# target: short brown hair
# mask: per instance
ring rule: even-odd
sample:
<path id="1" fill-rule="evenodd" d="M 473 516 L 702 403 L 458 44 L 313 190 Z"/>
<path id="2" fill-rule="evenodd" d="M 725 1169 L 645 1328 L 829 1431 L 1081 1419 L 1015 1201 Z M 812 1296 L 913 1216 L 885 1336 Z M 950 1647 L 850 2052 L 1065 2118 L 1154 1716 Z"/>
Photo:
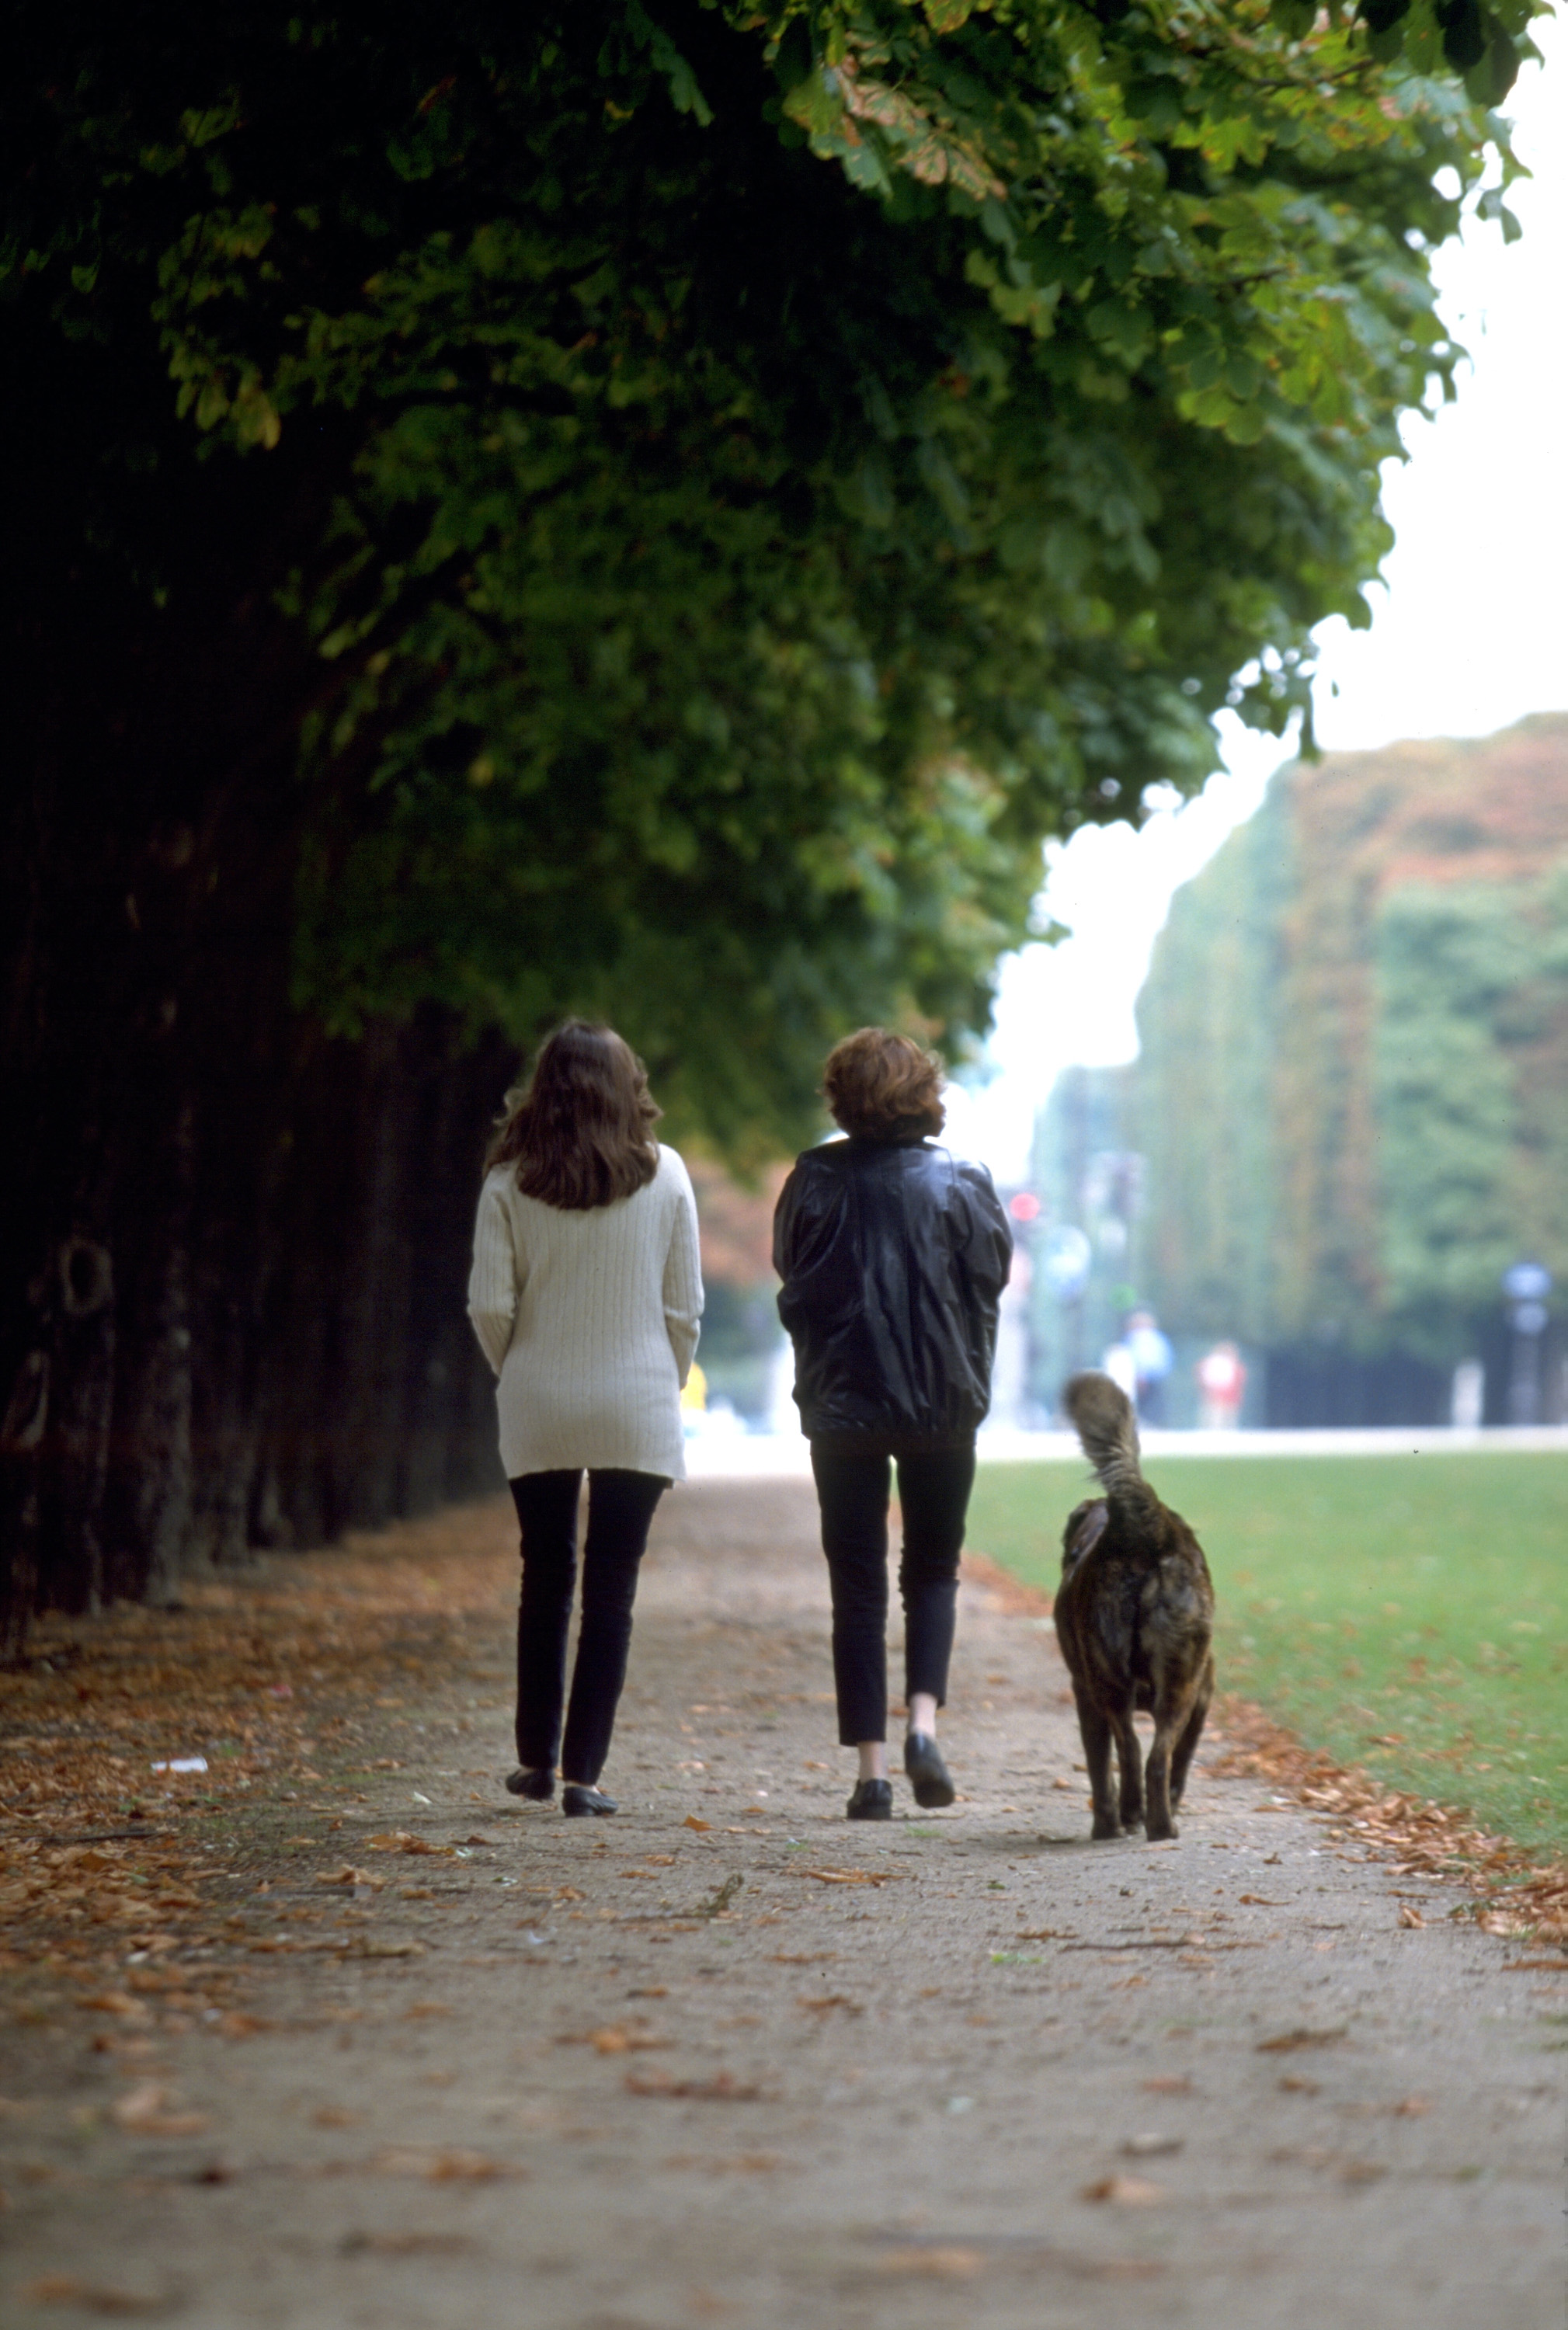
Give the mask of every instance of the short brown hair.
<path id="1" fill-rule="evenodd" d="M 842 1040 L 830 1054 L 825 1067 L 823 1093 L 836 1123 L 853 1137 L 886 1141 L 911 1141 L 942 1132 L 946 1115 L 940 1096 L 943 1071 L 940 1060 L 909 1037 L 879 1028 L 864 1028 Z"/>
<path id="2" fill-rule="evenodd" d="M 662 1113 L 649 1095 L 645 1066 L 614 1029 L 571 1019 L 546 1038 L 537 1056 L 529 1084 L 510 1091 L 485 1159 L 486 1170 L 515 1162 L 517 1186 L 524 1193 L 563 1210 L 590 1210 L 630 1196 L 653 1179 L 659 1161 L 652 1130 Z"/>

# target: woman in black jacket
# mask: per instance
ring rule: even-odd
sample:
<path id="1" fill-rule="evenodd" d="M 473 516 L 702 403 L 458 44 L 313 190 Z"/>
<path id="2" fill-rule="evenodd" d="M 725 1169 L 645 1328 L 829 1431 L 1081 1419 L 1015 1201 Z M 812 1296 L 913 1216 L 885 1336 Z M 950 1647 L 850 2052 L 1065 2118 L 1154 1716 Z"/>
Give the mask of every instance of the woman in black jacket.
<path id="1" fill-rule="evenodd" d="M 795 1346 L 797 1401 L 810 1444 L 833 1602 L 833 1648 L 841 1743 L 857 1748 L 860 1776 L 846 1809 L 849 1818 L 890 1819 L 893 1809 L 885 1752 L 889 1466 L 896 1462 L 904 1532 L 899 1579 L 905 1616 L 908 1733 L 903 1761 L 920 1805 L 950 1804 L 954 1786 L 935 1743 L 936 1713 L 945 1696 L 967 1505 L 975 1473 L 975 1432 L 987 1411 L 998 1305 L 1011 1261 L 1012 1235 L 987 1171 L 933 1144 L 944 1123 L 939 1062 L 907 1037 L 869 1028 L 838 1044 L 826 1065 L 824 1095 L 846 1138 L 802 1153 L 780 1195 L 773 1233 L 779 1313 Z"/>

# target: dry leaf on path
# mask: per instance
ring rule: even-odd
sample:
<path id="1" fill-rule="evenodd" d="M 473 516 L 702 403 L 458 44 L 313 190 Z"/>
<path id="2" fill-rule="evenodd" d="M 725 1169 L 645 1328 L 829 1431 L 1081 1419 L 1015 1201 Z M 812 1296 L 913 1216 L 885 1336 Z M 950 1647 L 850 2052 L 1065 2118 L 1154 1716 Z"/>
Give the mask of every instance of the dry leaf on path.
<path id="1" fill-rule="evenodd" d="M 1420 1929 L 1424 1927 L 1426 1922 L 1420 1910 L 1406 1903 L 1400 1908 L 1397 1922 L 1400 1927 L 1409 1929 Z"/>
<path id="2" fill-rule="evenodd" d="M 375 2154 L 368 2165 L 386 2174 L 422 2177 L 432 2182 L 482 2181 L 524 2175 L 529 2172 L 517 2164 L 501 2162 L 474 2151 L 459 2147 L 439 2148 L 390 2146 Z"/>
<path id="3" fill-rule="evenodd" d="M 1080 2197 L 1085 2201 L 1127 2206 L 1148 2206 L 1163 2202 L 1168 2197 L 1164 2187 L 1141 2179 L 1118 2174 L 1111 2174 L 1097 2180 L 1081 2189 Z"/>
<path id="4" fill-rule="evenodd" d="M 878 2268 L 884 2273 L 943 2279 L 969 2278 L 983 2270 L 986 2260 L 979 2250 L 955 2245 L 935 2245 L 928 2248 L 916 2246 L 886 2250 L 877 2259 Z"/>
<path id="5" fill-rule="evenodd" d="M 694 1814 L 688 1814 L 682 1824 L 685 1828 L 700 1833 L 708 1833 L 713 1824 Z"/>
<path id="6" fill-rule="evenodd" d="M 477 2245 L 470 2235 L 415 2231 L 367 2231 L 355 2230 L 345 2235 L 338 2245 L 340 2252 L 346 2256 L 368 2254 L 399 2258 L 421 2255 L 464 2257 L 473 2252 Z"/>
<path id="7" fill-rule="evenodd" d="M 863 2004 L 844 1994 L 835 1994 L 820 1998 L 802 1998 L 797 2003 L 808 2012 L 822 2013 L 836 2009 L 858 2015 L 864 2012 Z"/>
<path id="8" fill-rule="evenodd" d="M 143 2082 L 111 2105 L 110 2117 L 122 2130 L 134 2135 L 166 2138 L 192 2136 L 206 2132 L 211 2124 L 209 2117 L 200 2112 L 166 2110 L 167 2088 L 156 2082 Z"/>
<path id="9" fill-rule="evenodd" d="M 1322 2029 L 1297 2028 L 1258 2043 L 1255 2051 L 1272 2053 L 1284 2053 L 1299 2050 L 1331 2044 L 1347 2036 L 1347 2025 Z"/>
<path id="10" fill-rule="evenodd" d="M 335 1871 L 318 1874 L 315 1881 L 319 1886 L 343 1887 L 347 1888 L 364 1886 L 377 1890 L 383 1890 L 387 1880 L 383 1878 L 348 1864 Z"/>
<path id="11" fill-rule="evenodd" d="M 231 2010 L 221 2015 L 215 2027 L 224 2036 L 236 2039 L 259 2035 L 277 2027 L 269 2019 L 239 2010 Z"/>
<path id="12" fill-rule="evenodd" d="M 710 2080 L 681 2079 L 668 2074 L 628 2072 L 624 2081 L 625 2089 L 633 2094 L 675 2099 L 692 2099 L 732 2102 L 760 2100 L 762 2092 L 758 2086 L 738 2083 L 731 2073 L 722 2071 Z"/>
<path id="13" fill-rule="evenodd" d="M 601 2054 L 662 2049 L 674 2043 L 670 2039 L 653 2033 L 611 2024 L 583 2032 L 557 2033 L 554 2041 L 556 2045 L 587 2044 Z"/>
<path id="14" fill-rule="evenodd" d="M 1176 2154 L 1184 2147 L 1185 2139 L 1179 2136 L 1152 2132 L 1133 2135 L 1123 2143 L 1121 2149 L 1126 2155 L 1135 2157 L 1152 2157 Z"/>
<path id="15" fill-rule="evenodd" d="M 1191 2079 L 1186 2075 L 1157 2075 L 1144 2079 L 1141 2084 L 1146 2092 L 1173 2095 L 1185 2095 L 1194 2092 Z"/>
<path id="16" fill-rule="evenodd" d="M 103 2316 L 122 2318 L 165 2312 L 169 2302 L 164 2297 L 139 2294 L 111 2286 L 92 2284 L 71 2274 L 52 2274 L 41 2277 L 24 2287 L 21 2296 L 35 2303 L 61 2303 Z"/>
<path id="17" fill-rule="evenodd" d="M 905 1872 L 877 1871 L 870 1872 L 861 1870 L 809 1869 L 802 1870 L 801 1874 L 825 1884 L 859 1885 L 865 1884 L 879 1886 L 891 1881 L 913 1881 Z"/>

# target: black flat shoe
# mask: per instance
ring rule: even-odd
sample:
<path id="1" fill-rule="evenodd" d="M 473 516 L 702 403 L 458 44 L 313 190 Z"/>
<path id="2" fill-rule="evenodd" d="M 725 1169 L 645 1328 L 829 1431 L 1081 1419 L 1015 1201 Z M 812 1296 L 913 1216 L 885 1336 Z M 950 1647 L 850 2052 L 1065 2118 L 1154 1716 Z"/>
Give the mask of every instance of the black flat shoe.
<path id="1" fill-rule="evenodd" d="M 891 1784 L 887 1779 L 870 1778 L 859 1781 L 847 1803 L 845 1817 L 851 1820 L 890 1820 L 893 1816 L 893 1798 Z"/>
<path id="2" fill-rule="evenodd" d="M 952 1780 L 933 1737 L 913 1730 L 906 1736 L 903 1765 L 918 1805 L 927 1810 L 952 1805 L 956 1793 Z"/>
<path id="3" fill-rule="evenodd" d="M 552 1769 L 519 1767 L 506 1777 L 504 1785 L 509 1793 L 536 1802 L 547 1801 L 554 1795 L 555 1776 Z"/>
<path id="4" fill-rule="evenodd" d="M 604 1816 L 616 1814 L 619 1809 L 618 1801 L 595 1786 L 568 1783 L 562 1789 L 562 1808 L 563 1816 L 569 1818 Z"/>

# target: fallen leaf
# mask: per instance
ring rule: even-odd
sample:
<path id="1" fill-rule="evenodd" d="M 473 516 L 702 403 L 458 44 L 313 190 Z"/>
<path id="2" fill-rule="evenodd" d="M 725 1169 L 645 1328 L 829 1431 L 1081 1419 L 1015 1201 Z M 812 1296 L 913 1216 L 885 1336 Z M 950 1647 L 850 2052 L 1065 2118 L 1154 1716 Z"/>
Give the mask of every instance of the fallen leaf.
<path id="1" fill-rule="evenodd" d="M 1191 2079 L 1186 2075 L 1157 2075 L 1146 2079 L 1141 2084 L 1146 2092 L 1176 2095 L 1193 2093 Z"/>
<path id="2" fill-rule="evenodd" d="M 446 2003 L 434 2001 L 420 2001 L 411 2003 L 404 2011 L 403 2019 L 412 2021 L 446 2017 L 451 2014 L 453 2009 Z"/>
<path id="3" fill-rule="evenodd" d="M 519 2164 L 499 2162 L 477 2152 L 458 2147 L 442 2149 L 393 2146 L 386 2147 L 373 2156 L 370 2167 L 388 2174 L 422 2177 L 433 2182 L 485 2181 L 528 2174 Z"/>
<path id="4" fill-rule="evenodd" d="M 885 2273 L 944 2279 L 969 2278 L 983 2270 L 985 2259 L 978 2250 L 953 2245 L 940 2245 L 929 2247 L 912 2247 L 885 2250 L 877 2259 L 879 2268 Z"/>
<path id="5" fill-rule="evenodd" d="M 1347 2026 L 1342 2025 L 1322 2029 L 1297 2028 L 1258 2043 L 1255 2051 L 1282 2053 L 1334 2043 L 1346 2036 Z"/>
<path id="6" fill-rule="evenodd" d="M 1175 2154 L 1182 2149 L 1185 2140 L 1179 2136 L 1149 2132 L 1134 2135 L 1123 2143 L 1121 2149 L 1126 2155 L 1136 2157 L 1151 2157 Z"/>
<path id="7" fill-rule="evenodd" d="M 1165 2188 L 1141 2179 L 1111 2174 L 1081 2189 L 1080 2197 L 1085 2201 L 1125 2206 L 1148 2206 L 1163 2202 L 1167 2197 Z"/>
<path id="8" fill-rule="evenodd" d="M 1406 2098 L 1393 2107 L 1393 2116 L 1403 2117 L 1417 2117 L 1424 2116 L 1433 2108 L 1431 2099 L 1424 2096 L 1413 2095 Z"/>
<path id="9" fill-rule="evenodd" d="M 712 1828 L 712 1823 L 694 1814 L 688 1814 L 682 1824 L 685 1828 L 700 1833 L 707 1833 Z"/>
<path id="10" fill-rule="evenodd" d="M 1557 1972 L 1568 1972 L 1568 1958 L 1546 1958 L 1525 1959 L 1505 1963 L 1500 1970 L 1504 1971 Z"/>
<path id="11" fill-rule="evenodd" d="M 215 2027 L 224 2037 L 241 2038 L 260 2034 L 275 2027 L 269 2021 L 242 2011 L 231 2010 L 221 2015 Z"/>
<path id="12" fill-rule="evenodd" d="M 110 2013 L 120 2016 L 144 2020 L 148 2018 L 150 2011 L 144 2000 L 136 1998 L 124 1992 L 113 1991 L 91 1994 L 80 2000 L 80 2003 L 83 2010 Z"/>
<path id="13" fill-rule="evenodd" d="M 23 2288 L 22 2296 L 37 2303 L 66 2303 L 103 2316 L 125 2317 L 165 2311 L 165 2298 L 138 2294 L 115 2287 L 89 2283 L 73 2275 L 53 2274 L 43 2276 Z"/>
<path id="14" fill-rule="evenodd" d="M 1316 2095 L 1320 2092 L 1320 2083 L 1308 2078 L 1299 2075 L 1283 2075 L 1278 2082 L 1280 2089 L 1286 2092 Z"/>
<path id="15" fill-rule="evenodd" d="M 167 2089 L 156 2082 L 143 2082 L 111 2105 L 110 2117 L 120 2128 L 134 2135 L 165 2138 L 186 2137 L 203 2133 L 211 2126 L 209 2117 L 200 2112 L 166 2110 Z"/>
<path id="16" fill-rule="evenodd" d="M 319 1886 L 344 1887 L 349 1888 L 363 1886 L 377 1890 L 382 1890 L 386 1882 L 385 1879 L 350 1865 L 345 1865 L 335 1871 L 318 1874 L 315 1881 Z"/>
<path id="17" fill-rule="evenodd" d="M 343 2255 L 369 2254 L 399 2257 L 420 2255 L 455 2256 L 469 2254 L 477 2244 L 467 2235 L 411 2231 L 375 2232 L 354 2231 L 344 2236 L 338 2246 Z"/>
<path id="18" fill-rule="evenodd" d="M 802 1874 L 822 1883 L 850 1885 L 867 1884 L 879 1886 L 890 1881 L 913 1881 L 905 1873 L 886 1871 L 868 1872 L 862 1870 L 810 1869 L 803 1870 Z"/>
<path id="19" fill-rule="evenodd" d="M 1426 1922 L 1420 1910 L 1408 1903 L 1401 1907 L 1398 1915 L 1398 1924 L 1400 1927 L 1409 1929 L 1420 1929 L 1424 1927 Z"/>
<path id="20" fill-rule="evenodd" d="M 326 2128 L 345 2128 L 361 2124 L 362 2116 L 345 2107 L 328 2105 L 317 2107 L 311 2115 L 313 2125 Z"/>
<path id="21" fill-rule="evenodd" d="M 628 2093 L 664 2098 L 737 2102 L 760 2099 L 761 2090 L 758 2086 L 739 2084 L 729 2072 L 721 2072 L 709 2080 L 680 2079 L 668 2073 L 628 2073 L 623 2083 Z"/>
<path id="22" fill-rule="evenodd" d="M 1268 1897 L 1264 1897 L 1247 1892 L 1243 1892 L 1237 1897 L 1240 1903 L 1244 1905 L 1282 1907 L 1287 1905 Z"/>

